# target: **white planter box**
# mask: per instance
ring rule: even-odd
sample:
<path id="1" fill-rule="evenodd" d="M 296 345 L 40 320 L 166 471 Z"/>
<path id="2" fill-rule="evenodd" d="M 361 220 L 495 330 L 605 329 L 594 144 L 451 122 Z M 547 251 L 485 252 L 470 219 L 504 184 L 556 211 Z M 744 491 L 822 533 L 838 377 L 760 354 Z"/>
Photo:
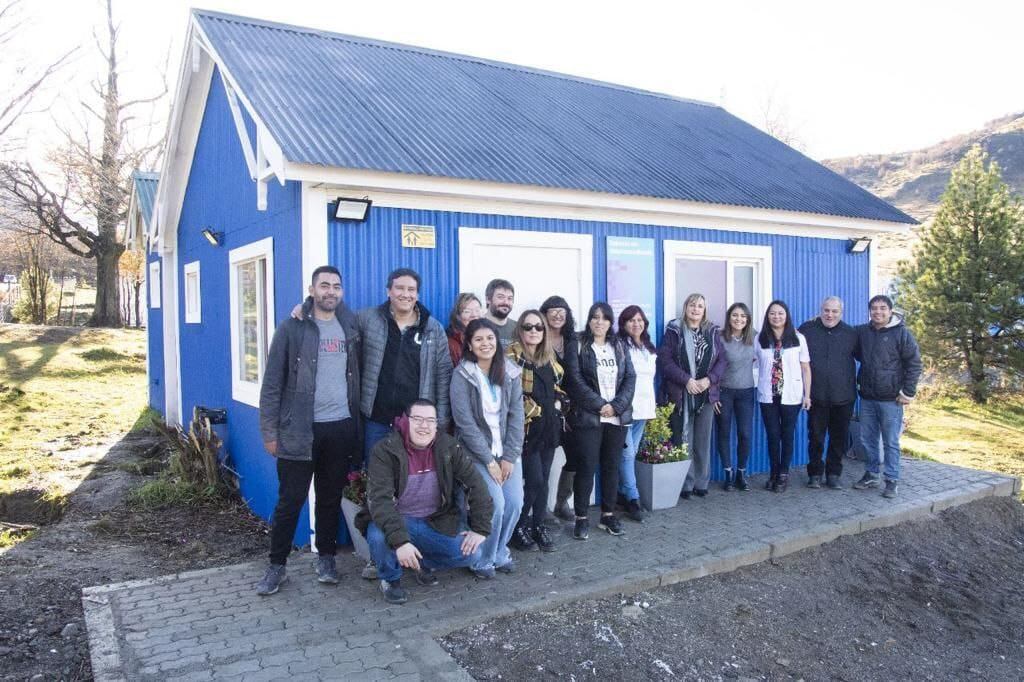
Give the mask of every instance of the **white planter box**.
<path id="1" fill-rule="evenodd" d="M 678 502 L 691 461 L 688 459 L 683 461 L 657 464 L 648 464 L 637 460 L 636 465 L 637 485 L 640 495 L 641 506 L 649 510 L 655 510 L 675 507 Z"/>
<path id="2" fill-rule="evenodd" d="M 360 557 L 365 561 L 370 561 L 370 553 L 368 544 L 365 538 L 358 530 L 355 525 L 355 519 L 362 507 L 344 497 L 342 499 L 342 509 L 348 530 L 354 549 L 355 554 Z"/>

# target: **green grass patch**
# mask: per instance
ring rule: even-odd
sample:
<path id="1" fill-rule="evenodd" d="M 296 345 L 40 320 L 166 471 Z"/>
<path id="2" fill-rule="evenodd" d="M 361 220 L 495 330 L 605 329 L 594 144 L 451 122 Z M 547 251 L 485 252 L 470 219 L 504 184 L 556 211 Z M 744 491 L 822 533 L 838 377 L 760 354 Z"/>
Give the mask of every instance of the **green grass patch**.
<path id="1" fill-rule="evenodd" d="M 28 466 L 14 464 L 0 469 L 0 478 L 4 479 L 25 478 L 29 477 L 32 473 L 32 471 Z"/>
<path id="2" fill-rule="evenodd" d="M 6 549 L 31 538 L 38 531 L 33 529 L 31 530 L 4 530 L 0 531 L 0 550 Z"/>
<path id="3" fill-rule="evenodd" d="M 907 427 L 900 442 L 907 454 L 954 465 L 1000 472 L 1024 478 L 1024 396 L 1012 393 L 995 394 L 985 405 L 979 405 L 946 389 L 930 397 L 925 395 L 906 409 Z"/>
<path id="4" fill-rule="evenodd" d="M 188 483 L 170 475 L 163 475 L 131 491 L 128 496 L 128 504 L 146 510 L 157 510 L 169 507 L 204 505 L 221 502 L 223 499 L 214 487 L 202 486 Z"/>

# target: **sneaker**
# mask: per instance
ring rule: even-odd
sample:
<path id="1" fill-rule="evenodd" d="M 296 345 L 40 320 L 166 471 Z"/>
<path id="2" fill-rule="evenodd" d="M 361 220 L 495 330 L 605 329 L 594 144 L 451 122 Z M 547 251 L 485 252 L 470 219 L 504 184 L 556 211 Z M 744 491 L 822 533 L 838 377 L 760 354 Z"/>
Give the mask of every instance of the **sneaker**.
<path id="1" fill-rule="evenodd" d="M 576 518 L 574 526 L 573 537 L 578 540 L 587 540 L 589 537 L 589 520 L 585 518 Z"/>
<path id="2" fill-rule="evenodd" d="M 263 577 L 257 585 L 256 589 L 256 593 L 261 596 L 268 596 L 278 592 L 281 585 L 287 581 L 286 566 L 282 565 L 271 564 L 267 569 Z"/>
<path id="3" fill-rule="evenodd" d="M 840 475 L 827 475 L 825 484 L 827 488 L 834 490 L 842 490 L 844 489 L 841 483 Z"/>
<path id="4" fill-rule="evenodd" d="M 694 488 L 692 492 L 694 496 L 701 498 L 705 497 L 708 493 L 708 489 L 698 489 Z"/>
<path id="5" fill-rule="evenodd" d="M 784 493 L 788 488 L 789 474 L 783 473 L 779 473 L 772 488 L 772 492 L 779 493 Z"/>
<path id="6" fill-rule="evenodd" d="M 532 536 L 538 548 L 543 552 L 550 552 L 555 551 L 556 547 L 550 535 L 548 528 L 543 524 L 532 529 Z"/>
<path id="7" fill-rule="evenodd" d="M 519 525 L 515 528 L 508 546 L 519 551 L 536 551 L 537 547 L 526 526 Z"/>
<path id="8" fill-rule="evenodd" d="M 598 528 L 606 531 L 613 536 L 619 536 L 623 535 L 625 531 L 622 528 L 621 523 L 617 517 L 613 515 L 605 515 L 601 517 Z"/>
<path id="9" fill-rule="evenodd" d="M 361 572 L 361 578 L 368 580 L 376 580 L 378 577 L 377 569 L 375 565 L 372 560 L 365 565 Z"/>
<path id="10" fill-rule="evenodd" d="M 479 580 L 492 580 L 495 576 L 495 568 L 492 567 L 483 569 L 476 569 L 471 567 L 467 570 Z"/>
<path id="11" fill-rule="evenodd" d="M 743 491 L 750 491 L 750 486 L 746 478 L 744 469 L 737 469 L 734 484 L 736 490 Z"/>
<path id="12" fill-rule="evenodd" d="M 864 490 L 872 488 L 877 488 L 879 485 L 879 479 L 878 475 L 869 472 L 865 472 L 861 479 L 853 484 L 853 488 L 859 490 Z"/>
<path id="13" fill-rule="evenodd" d="M 889 499 L 895 498 L 898 493 L 898 481 L 886 480 L 885 485 L 884 491 L 882 493 L 882 497 Z"/>
<path id="14" fill-rule="evenodd" d="M 423 567 L 418 571 L 413 572 L 417 583 L 422 586 L 433 586 L 438 584 L 438 579 L 434 570 L 428 568 Z"/>
<path id="15" fill-rule="evenodd" d="M 725 469 L 724 471 L 723 490 L 727 492 L 734 491 L 735 489 L 735 476 L 732 469 Z"/>
<path id="16" fill-rule="evenodd" d="M 334 555 L 321 555 L 317 557 L 316 567 L 317 581 L 323 584 L 337 585 L 339 582 L 339 578 Z"/>
<path id="17" fill-rule="evenodd" d="M 821 489 L 821 475 L 813 475 L 809 477 L 806 487 L 813 489 Z"/>
<path id="18" fill-rule="evenodd" d="M 408 599 L 407 593 L 401 585 L 399 580 L 392 581 L 380 580 L 380 589 L 383 594 L 386 601 L 391 604 L 404 604 Z"/>
<path id="19" fill-rule="evenodd" d="M 567 501 L 562 501 L 561 503 L 556 505 L 554 512 L 555 517 L 564 521 L 573 521 L 575 516 L 572 510 L 568 506 Z"/>
<path id="20" fill-rule="evenodd" d="M 631 520 L 635 522 L 642 523 L 646 515 L 638 500 L 634 499 L 629 501 L 627 505 L 626 515 Z"/>
<path id="21" fill-rule="evenodd" d="M 765 490 L 771 491 L 775 489 L 777 478 L 775 475 L 771 475 L 766 481 L 764 486 Z"/>
<path id="22" fill-rule="evenodd" d="M 692 491 L 687 490 L 683 490 L 680 495 L 680 498 L 686 500 L 690 500 L 692 495 Z"/>
<path id="23" fill-rule="evenodd" d="M 496 566 L 494 570 L 508 575 L 514 574 L 516 571 L 516 566 L 515 562 L 510 560 L 509 562 L 505 564 L 500 566 Z"/>

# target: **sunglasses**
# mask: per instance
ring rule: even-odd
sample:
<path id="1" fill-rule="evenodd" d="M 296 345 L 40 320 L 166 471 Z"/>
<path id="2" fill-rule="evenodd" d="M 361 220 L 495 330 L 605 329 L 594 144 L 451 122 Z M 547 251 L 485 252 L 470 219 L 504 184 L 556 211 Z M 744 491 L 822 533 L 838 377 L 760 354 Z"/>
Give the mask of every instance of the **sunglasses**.
<path id="1" fill-rule="evenodd" d="M 521 326 L 521 330 L 528 332 L 533 331 L 540 332 L 544 332 L 544 325 L 537 323 L 539 324 L 525 324 Z"/>

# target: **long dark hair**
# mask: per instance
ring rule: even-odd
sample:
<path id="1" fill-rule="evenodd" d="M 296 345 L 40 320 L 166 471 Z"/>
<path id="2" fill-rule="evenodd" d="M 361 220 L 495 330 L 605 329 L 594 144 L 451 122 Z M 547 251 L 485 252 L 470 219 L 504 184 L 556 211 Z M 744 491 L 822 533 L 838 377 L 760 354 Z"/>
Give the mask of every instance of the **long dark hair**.
<path id="1" fill-rule="evenodd" d="M 733 336 L 733 332 L 731 324 L 731 315 L 736 310 L 740 310 L 747 318 L 747 323 L 741 332 L 740 338 L 745 345 L 751 345 L 754 338 L 754 331 L 752 314 L 749 308 L 745 303 L 739 302 L 734 302 L 727 310 L 725 316 L 724 324 L 721 329 L 721 335 L 724 341 L 730 340 Z"/>
<path id="2" fill-rule="evenodd" d="M 576 337 L 575 322 L 570 306 L 565 299 L 560 296 L 555 295 L 547 298 L 541 305 L 539 309 L 544 315 L 546 320 L 546 315 L 549 309 L 556 308 L 564 308 L 566 311 L 565 323 L 561 330 L 561 336 L 566 341 L 572 340 Z"/>
<path id="3" fill-rule="evenodd" d="M 602 301 L 598 301 L 591 306 L 588 312 L 585 325 L 580 337 L 581 345 L 588 346 L 592 346 L 594 341 L 594 337 L 590 327 L 590 320 L 594 318 L 599 311 L 610 323 L 614 321 L 614 314 L 609 304 Z M 609 331 L 606 337 L 606 342 L 615 343 L 615 336 L 611 331 L 610 325 Z"/>
<path id="4" fill-rule="evenodd" d="M 504 353 L 497 327 L 490 321 L 483 317 L 470 321 L 465 330 L 463 342 L 463 358 L 477 364 L 478 360 L 471 348 L 471 341 L 476 332 L 483 328 L 490 330 L 494 333 L 496 346 L 495 351 L 488 374 L 489 381 L 495 385 L 502 385 L 505 377 L 504 358 Z"/>
<path id="5" fill-rule="evenodd" d="M 638 314 L 643 318 L 644 325 L 643 331 L 640 337 L 641 341 L 641 346 L 652 352 L 657 351 L 649 336 L 649 320 L 640 306 L 636 305 L 628 305 L 620 314 L 618 320 L 618 334 L 625 344 L 627 348 L 635 345 L 632 337 L 626 329 L 626 323 Z"/>
<path id="6" fill-rule="evenodd" d="M 781 300 L 773 300 L 766 309 L 762 328 L 758 337 L 759 345 L 765 349 L 773 347 L 775 342 L 775 336 L 769 321 L 768 313 L 772 307 L 777 305 L 783 309 L 786 314 L 786 320 L 781 340 L 782 347 L 787 348 L 799 346 L 799 342 L 789 309 L 785 302 Z"/>

